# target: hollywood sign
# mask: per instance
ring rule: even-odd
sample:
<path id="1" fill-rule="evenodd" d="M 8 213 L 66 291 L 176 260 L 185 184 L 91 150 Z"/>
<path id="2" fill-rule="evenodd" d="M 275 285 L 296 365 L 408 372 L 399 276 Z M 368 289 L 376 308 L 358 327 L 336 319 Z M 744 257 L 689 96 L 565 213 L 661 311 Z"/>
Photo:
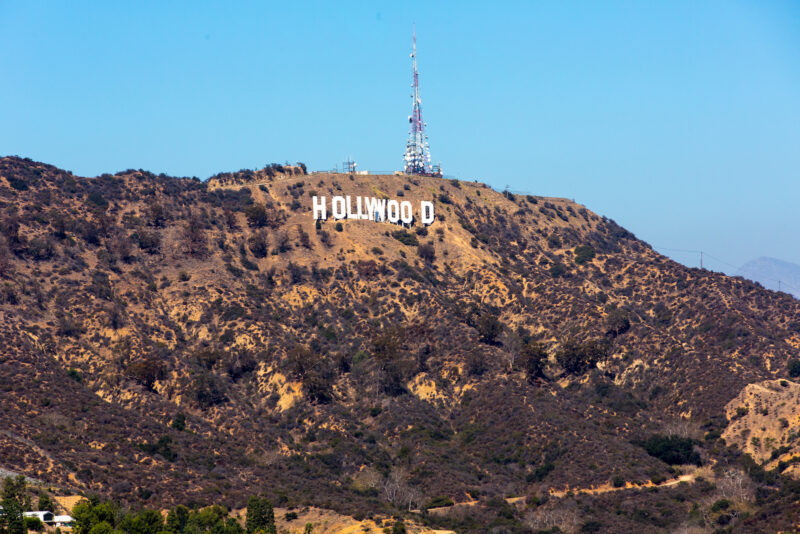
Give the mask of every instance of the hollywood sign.
<path id="1" fill-rule="evenodd" d="M 351 219 L 370 220 L 376 222 L 382 222 L 386 221 L 396 224 L 412 224 L 415 218 L 412 203 L 406 200 L 402 201 L 371 197 L 354 197 L 348 196 L 333 196 L 330 203 L 330 212 L 334 219 L 338 220 L 345 219 Z M 312 210 L 314 220 L 326 220 L 329 212 L 325 196 L 312 196 Z M 425 225 L 430 225 L 435 220 L 434 213 L 434 204 L 430 201 L 420 201 L 419 206 L 419 220 Z"/>

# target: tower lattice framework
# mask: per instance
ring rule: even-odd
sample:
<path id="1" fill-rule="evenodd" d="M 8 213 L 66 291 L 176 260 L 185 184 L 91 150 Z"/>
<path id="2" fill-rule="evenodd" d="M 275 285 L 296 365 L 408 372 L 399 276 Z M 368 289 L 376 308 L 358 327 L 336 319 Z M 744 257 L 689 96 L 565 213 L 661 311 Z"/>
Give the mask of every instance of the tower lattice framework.
<path id="1" fill-rule="evenodd" d="M 419 90 L 415 30 L 412 34 L 412 52 L 410 56 L 412 58 L 413 78 L 412 87 L 413 91 L 412 98 L 412 112 L 408 119 L 411 126 L 404 157 L 404 173 L 428 176 L 441 176 L 441 171 L 438 166 L 432 165 L 429 147 L 428 138 L 425 132 L 425 124 L 422 118 L 421 101 Z"/>

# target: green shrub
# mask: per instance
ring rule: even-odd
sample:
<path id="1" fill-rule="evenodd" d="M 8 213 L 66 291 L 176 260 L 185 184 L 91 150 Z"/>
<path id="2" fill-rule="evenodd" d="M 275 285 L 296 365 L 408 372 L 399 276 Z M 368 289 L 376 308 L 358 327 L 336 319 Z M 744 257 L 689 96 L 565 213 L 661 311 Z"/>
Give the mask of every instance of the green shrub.
<path id="1" fill-rule="evenodd" d="M 668 436 L 657 434 L 652 436 L 645 442 L 644 447 L 648 454 L 657 458 L 670 465 L 694 464 L 700 467 L 701 461 L 699 454 L 693 450 L 694 442 L 692 439 L 675 436 Z"/>
<path id="2" fill-rule="evenodd" d="M 504 326 L 497 316 L 488 312 L 484 312 L 478 319 L 476 325 L 481 341 L 488 344 L 494 344 L 498 336 L 502 333 Z"/>
<path id="3" fill-rule="evenodd" d="M 245 215 L 250 226 L 258 228 L 266 226 L 269 222 L 269 215 L 265 206 L 261 204 L 252 204 L 245 209 Z"/>
<path id="4" fill-rule="evenodd" d="M 418 254 L 421 259 L 427 263 L 432 263 L 435 259 L 435 249 L 433 243 L 429 242 L 418 245 Z"/>
<path id="5" fill-rule="evenodd" d="M 606 328 L 606 335 L 610 337 L 616 337 L 628 331 L 630 327 L 630 323 L 627 312 L 623 309 L 619 308 L 615 308 L 609 312 L 605 322 Z"/>
<path id="6" fill-rule="evenodd" d="M 716 512 L 729 509 L 731 502 L 726 499 L 721 499 L 714 502 L 711 507 L 711 512 Z"/>
<path id="7" fill-rule="evenodd" d="M 393 237 L 405 245 L 412 246 L 418 246 L 419 242 L 416 235 L 410 233 L 405 230 L 399 230 L 391 233 L 392 237 Z"/>
<path id="8" fill-rule="evenodd" d="M 567 374 L 580 375 L 592 368 L 596 366 L 596 364 L 607 356 L 610 348 L 608 344 L 605 340 L 600 340 L 588 341 L 584 343 L 579 343 L 573 340 L 568 340 L 563 343 L 561 348 L 556 354 L 556 359 Z"/>
<path id="9" fill-rule="evenodd" d="M 177 458 L 177 454 L 171 449 L 170 445 L 172 440 L 169 436 L 161 436 L 156 443 L 143 443 L 138 445 L 141 450 L 147 454 L 152 455 L 159 455 L 171 462 Z"/>
<path id="10" fill-rule="evenodd" d="M 594 249 L 590 246 L 586 245 L 581 245 L 576 247 L 573 251 L 575 256 L 574 260 L 576 264 L 581 265 L 591 260 L 595 257 L 595 253 Z"/>
<path id="11" fill-rule="evenodd" d="M 531 342 L 524 345 L 521 351 L 521 359 L 520 364 L 527 374 L 527 378 L 530 382 L 539 377 L 544 377 L 544 369 L 547 362 L 547 353 L 543 345 L 539 343 Z"/>
<path id="12" fill-rule="evenodd" d="M 37 517 L 24 517 L 25 529 L 40 532 L 44 529 L 44 525 L 41 520 Z"/>
<path id="13" fill-rule="evenodd" d="M 788 368 L 789 376 L 795 378 L 800 376 L 800 359 L 793 359 L 788 362 Z"/>
<path id="14" fill-rule="evenodd" d="M 428 509 L 432 508 L 447 507 L 454 505 L 454 501 L 450 498 L 445 496 L 439 496 L 433 498 L 427 502 L 424 508 Z"/>
<path id="15" fill-rule="evenodd" d="M 549 271 L 550 275 L 554 278 L 558 278 L 562 276 L 568 272 L 566 266 L 559 262 L 560 263 L 555 263 L 550 267 Z"/>
<path id="16" fill-rule="evenodd" d="M 184 431 L 186 428 L 186 419 L 185 415 L 180 411 L 174 418 L 171 423 L 171 427 L 176 430 L 180 431 Z"/>

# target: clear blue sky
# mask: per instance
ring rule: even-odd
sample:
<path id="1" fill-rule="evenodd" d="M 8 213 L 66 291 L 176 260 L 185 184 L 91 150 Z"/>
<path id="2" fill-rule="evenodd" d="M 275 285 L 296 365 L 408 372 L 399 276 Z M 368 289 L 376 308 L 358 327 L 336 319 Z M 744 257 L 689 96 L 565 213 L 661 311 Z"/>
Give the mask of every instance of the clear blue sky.
<path id="1" fill-rule="evenodd" d="M 399 170 L 408 129 L 411 26 L 416 23 L 424 118 L 429 126 L 432 155 L 447 174 L 532 193 L 573 198 L 620 223 L 654 246 L 704 250 L 735 265 L 762 254 L 800 263 L 800 7 L 799 1 L 551 2 L 225 2 L 48 2 L 0 1 L 0 154 L 27 156 L 89 176 L 131 168 L 205 178 L 219 171 L 261 167 L 268 162 L 303 161 L 312 169 L 330 169 L 352 155 L 363 169 Z M 697 264 L 696 254 L 665 251 L 681 262 Z M 706 265 L 719 270 L 732 269 L 709 259 Z"/>

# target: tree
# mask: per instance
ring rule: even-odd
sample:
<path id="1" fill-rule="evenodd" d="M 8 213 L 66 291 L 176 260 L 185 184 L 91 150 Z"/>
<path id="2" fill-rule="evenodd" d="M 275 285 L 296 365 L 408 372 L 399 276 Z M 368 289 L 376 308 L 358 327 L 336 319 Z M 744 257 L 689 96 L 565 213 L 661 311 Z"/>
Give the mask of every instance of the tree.
<path id="1" fill-rule="evenodd" d="M 626 332 L 630 327 L 630 322 L 628 318 L 628 314 L 624 309 L 618 308 L 613 308 L 608 314 L 605 321 L 607 331 L 606 334 L 609 337 L 616 337 Z"/>
<path id="2" fill-rule="evenodd" d="M 0 517 L 0 525 L 4 534 L 27 534 L 26 525 L 23 513 L 23 509 L 18 500 L 14 499 L 3 499 L 2 503 L 3 513 Z"/>
<path id="3" fill-rule="evenodd" d="M 23 512 L 31 509 L 31 500 L 27 493 L 27 483 L 26 478 L 22 475 L 18 475 L 15 477 L 6 477 L 3 482 L 2 496 L 2 500 L 12 500 L 17 502 L 21 507 Z"/>
<path id="4" fill-rule="evenodd" d="M 3 277 L 12 273 L 13 272 L 13 268 L 11 252 L 6 238 L 2 235 L 0 235 L 0 277 Z"/>
<path id="5" fill-rule="evenodd" d="M 644 447 L 648 454 L 657 458 L 670 465 L 694 464 L 700 467 L 701 463 L 701 459 L 698 453 L 693 448 L 694 443 L 693 439 L 676 436 L 668 436 L 657 434 L 652 436 L 645 442 Z"/>
<path id="6" fill-rule="evenodd" d="M 274 511 L 271 502 L 266 498 L 261 498 L 256 496 L 252 496 L 248 499 L 245 524 L 247 533 L 252 534 L 261 531 L 270 534 L 277 534 L 274 515 Z"/>
<path id="7" fill-rule="evenodd" d="M 39 491 L 38 496 L 38 504 L 37 509 L 40 511 L 44 511 L 57 512 L 58 506 L 54 499 L 47 493 L 43 491 Z"/>
<path id="8" fill-rule="evenodd" d="M 152 391 L 156 381 L 164 378 L 166 370 L 163 363 L 155 357 L 148 357 L 139 360 L 128 365 L 127 370 L 129 376 L 142 385 L 148 390 Z"/>
<path id="9" fill-rule="evenodd" d="M 578 245 L 573 251 L 575 256 L 574 260 L 576 264 L 581 265 L 589 261 L 595 257 L 595 253 L 594 249 L 590 246 L 586 245 Z"/>
<path id="10" fill-rule="evenodd" d="M 515 332 L 509 329 L 502 331 L 501 340 L 508 364 L 508 370 L 511 371 L 514 369 L 517 358 L 520 355 L 522 346 L 522 341 L 519 335 Z"/>
<path id="11" fill-rule="evenodd" d="M 262 204 L 252 204 L 245 209 L 245 215 L 248 221 L 248 224 L 252 227 L 260 228 L 269 225 L 269 215 L 266 207 Z"/>
<path id="12" fill-rule="evenodd" d="M 485 311 L 478 319 L 476 326 L 482 342 L 489 344 L 494 344 L 497 338 L 503 330 L 503 324 L 496 315 Z"/>
<path id="13" fill-rule="evenodd" d="M 205 256 L 207 252 L 207 239 L 203 222 L 199 216 L 192 214 L 183 228 L 183 234 L 184 248 L 186 253 L 192 256 L 199 257 Z"/>
<path id="14" fill-rule="evenodd" d="M 120 525 L 120 529 L 128 534 L 157 534 L 164 529 L 164 522 L 160 513 L 155 510 L 143 510 L 137 513 L 133 513 L 126 515 Z"/>
<path id="15" fill-rule="evenodd" d="M 531 382 L 537 378 L 544 378 L 544 370 L 548 356 L 544 346 L 540 343 L 530 342 L 523 346 L 521 354 L 521 365 L 526 372 L 528 381 Z"/>
<path id="16" fill-rule="evenodd" d="M 788 362 L 788 370 L 789 376 L 795 378 L 800 377 L 800 359 L 793 359 Z"/>
<path id="17" fill-rule="evenodd" d="M 593 367 L 608 354 L 608 346 L 606 342 L 601 340 L 590 341 L 581 344 L 573 340 L 568 340 L 563 343 L 561 348 L 556 355 L 556 359 L 567 374 L 580 375 Z"/>
<path id="18" fill-rule="evenodd" d="M 181 534 L 184 530 L 189 519 L 190 513 L 189 509 L 185 506 L 179 505 L 170 510 L 167 516 L 165 525 L 167 530 L 176 534 Z"/>
<path id="19" fill-rule="evenodd" d="M 91 529 L 97 521 L 97 519 L 94 513 L 93 506 L 89 501 L 82 500 L 73 507 L 71 514 L 74 520 L 74 525 L 73 529 L 76 534 L 88 534 Z"/>
<path id="20" fill-rule="evenodd" d="M 27 531 L 33 531 L 40 532 L 44 529 L 44 525 L 41 520 L 37 517 L 24 517 L 25 529 Z"/>
<path id="21" fill-rule="evenodd" d="M 27 484 L 24 476 L 20 475 L 16 477 L 6 477 L 3 482 L 2 495 L 2 503 L 3 512 L 0 516 L 0 531 L 4 534 L 25 534 L 27 530 L 24 514 L 25 510 L 30 508 L 30 499 L 26 494 Z"/>
<path id="22" fill-rule="evenodd" d="M 269 246 L 266 231 L 261 230 L 254 233 L 248 240 L 248 247 L 255 258 L 265 258 L 268 254 L 268 248 Z"/>
<path id="23" fill-rule="evenodd" d="M 112 534 L 114 531 L 113 527 L 106 521 L 102 521 L 97 523 L 89 530 L 89 534 Z"/>
<path id="24" fill-rule="evenodd" d="M 180 412 L 174 417 L 171 423 L 171 427 L 176 430 L 180 431 L 184 431 L 186 428 L 186 418 L 184 413 Z"/>
<path id="25" fill-rule="evenodd" d="M 421 259 L 427 263 L 432 263 L 435 259 L 435 249 L 432 241 L 427 243 L 423 243 L 418 246 L 418 254 Z"/>

